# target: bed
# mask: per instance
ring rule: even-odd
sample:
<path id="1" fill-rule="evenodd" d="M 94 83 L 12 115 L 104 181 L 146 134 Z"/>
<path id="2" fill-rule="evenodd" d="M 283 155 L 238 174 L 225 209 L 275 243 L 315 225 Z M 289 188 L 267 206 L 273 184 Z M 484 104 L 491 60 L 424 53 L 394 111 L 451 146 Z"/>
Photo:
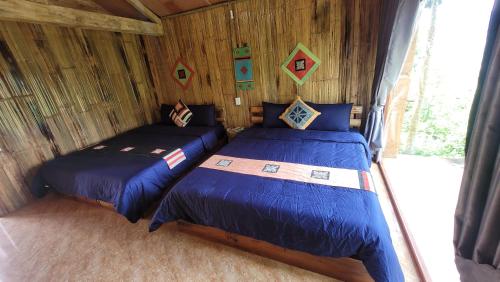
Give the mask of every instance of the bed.
<path id="1" fill-rule="evenodd" d="M 151 206 L 155 202 L 159 201 L 166 188 L 210 152 L 220 147 L 225 139 L 225 132 L 222 125 L 212 126 L 196 126 L 181 128 L 172 125 L 154 124 L 134 129 L 90 147 L 64 156 L 58 157 L 43 164 L 38 171 L 32 186 L 32 193 L 38 197 L 42 197 L 51 189 L 64 195 L 75 197 L 84 200 L 97 202 L 104 206 L 111 207 L 124 216 L 131 222 L 137 222 Z"/>
<path id="2" fill-rule="evenodd" d="M 348 281 L 404 281 L 403 275 L 392 244 L 387 224 L 383 215 L 369 171 L 370 165 L 370 153 L 363 136 L 355 130 L 347 132 L 315 131 L 303 131 L 284 128 L 270 128 L 254 127 L 246 130 L 175 185 L 162 201 L 150 224 L 150 231 L 157 230 L 162 224 L 177 221 L 182 230 L 315 271 Z M 262 111 L 255 107 L 251 109 L 253 121 L 258 123 L 263 119 L 257 115 Z M 359 119 L 352 119 L 351 125 L 359 125 Z M 361 113 L 361 109 L 355 106 L 353 113 Z M 335 175 L 350 174 L 344 178 Z M 327 175 L 336 176 L 327 180 Z"/>

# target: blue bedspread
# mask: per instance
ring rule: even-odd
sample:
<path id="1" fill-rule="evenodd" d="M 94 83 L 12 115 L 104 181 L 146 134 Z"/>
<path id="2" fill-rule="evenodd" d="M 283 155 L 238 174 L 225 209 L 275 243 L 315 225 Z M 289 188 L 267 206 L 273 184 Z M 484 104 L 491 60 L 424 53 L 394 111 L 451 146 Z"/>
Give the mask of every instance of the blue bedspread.
<path id="1" fill-rule="evenodd" d="M 107 147 L 96 151 L 95 146 L 53 159 L 42 165 L 38 172 L 32 187 L 33 194 L 39 197 L 43 196 L 48 190 L 43 187 L 47 186 L 61 193 L 73 196 L 80 196 L 112 203 L 117 211 L 132 222 L 136 222 L 150 206 L 155 201 L 160 199 L 164 189 L 183 173 L 202 158 L 205 154 L 215 148 L 219 140 L 224 134 L 223 126 L 211 127 L 193 127 L 181 128 L 159 124 L 140 127 L 99 143 Z M 180 147 L 187 159 L 171 169 L 162 157 Z M 160 154 L 151 154 L 156 149 L 166 150 Z M 127 147 L 134 147 L 132 151 L 124 152 L 120 151 Z"/>
<path id="2" fill-rule="evenodd" d="M 391 241 L 389 231 L 376 194 L 370 191 L 303 183 L 294 181 L 260 177 L 204 168 L 196 168 L 178 183 L 174 187 L 165 197 L 155 214 L 150 227 L 151 231 L 156 230 L 163 223 L 180 219 L 194 223 L 213 227 L 258 239 L 287 248 L 302 251 L 321 256 L 338 257 L 352 257 L 362 260 L 370 274 L 376 281 L 404 281 L 403 275 Z M 240 134 L 217 154 L 235 157 L 344 168 L 369 171 L 370 154 L 364 138 L 357 132 L 339 132 L 305 131 L 278 128 L 274 129 L 252 128 Z"/>

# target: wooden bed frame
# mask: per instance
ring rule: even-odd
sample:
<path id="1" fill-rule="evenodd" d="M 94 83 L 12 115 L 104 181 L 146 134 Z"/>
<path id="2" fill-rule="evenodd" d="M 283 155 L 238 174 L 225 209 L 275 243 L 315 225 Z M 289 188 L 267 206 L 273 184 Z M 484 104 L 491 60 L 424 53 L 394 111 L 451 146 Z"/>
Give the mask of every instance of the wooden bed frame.
<path id="1" fill-rule="evenodd" d="M 199 161 L 190 167 L 187 171 L 182 174 L 175 180 L 170 184 L 168 185 L 163 194 L 159 199 L 159 200 L 151 204 L 151 207 L 145 211 L 142 217 L 144 219 L 150 219 L 158 207 L 161 201 L 165 195 L 179 181 L 186 175 L 205 161 L 212 155 L 219 150 L 228 143 L 227 137 L 219 140 L 215 148 Z M 79 202 L 83 202 L 95 206 L 102 207 L 102 208 L 116 212 L 116 210 L 113 204 L 105 201 L 92 199 L 81 196 L 72 196 L 63 194 L 58 192 L 54 190 L 53 192 L 65 198 L 75 200 Z"/>
<path id="2" fill-rule="evenodd" d="M 350 258 L 336 258 L 317 256 L 307 253 L 284 248 L 269 243 L 219 229 L 215 228 L 181 221 L 177 221 L 177 227 L 180 231 L 242 250 L 304 269 L 338 279 L 345 281 L 358 281 L 360 282 L 373 281 L 362 262 L 358 260 Z M 350 122 L 351 127 L 358 128 L 361 126 L 361 115 L 363 111 L 362 106 L 353 106 Z M 251 124 L 260 124 L 263 120 L 263 108 L 259 106 L 250 107 Z"/>
<path id="3" fill-rule="evenodd" d="M 226 121 L 225 112 L 223 108 L 216 107 L 216 121 L 222 123 L 220 124 L 225 124 Z"/>
<path id="4" fill-rule="evenodd" d="M 107 202 L 99 200 L 91 199 L 81 196 L 73 196 L 67 195 L 53 191 L 64 197 L 96 206 L 102 207 L 109 210 L 116 211 L 112 203 Z M 172 183 L 168 188 L 172 187 L 181 179 L 194 168 L 198 166 L 214 153 L 222 148 L 228 141 L 228 137 L 220 139 L 214 149 L 210 152 L 197 163 L 180 176 L 179 176 L 177 180 Z M 224 124 L 226 120 L 225 117 L 225 113 L 223 108 L 216 107 L 216 121 L 222 124 Z M 147 218 L 155 211 L 164 195 L 156 203 L 152 204 L 151 208 L 147 210 L 143 216 L 143 218 Z M 89 148 L 97 144 L 93 144 L 81 149 Z M 166 193 L 171 189 L 165 189 Z"/>
<path id="5" fill-rule="evenodd" d="M 369 274 L 361 261 L 347 257 L 343 258 L 336 258 L 317 256 L 307 253 L 284 248 L 259 240 L 211 227 L 189 223 L 185 221 L 179 220 L 176 224 L 178 230 L 185 233 L 196 236 L 242 250 L 304 269 L 344 281 L 363 282 L 374 281 Z M 360 116 L 363 110 L 362 106 L 353 106 L 350 122 L 352 128 L 359 128 L 361 124 L 361 120 Z M 251 124 L 260 124 L 263 120 L 263 107 L 250 107 Z M 113 205 L 106 202 L 77 197 L 69 197 L 75 199 L 103 207 L 114 211 Z M 225 122 L 223 110 L 217 109 L 217 120 L 220 122 Z"/>
<path id="6" fill-rule="evenodd" d="M 233 233 L 227 232 L 216 228 L 194 224 L 183 221 L 177 221 L 177 229 L 185 233 L 242 250 L 287 264 L 338 279 L 344 281 L 362 282 L 373 281 L 361 261 L 350 258 L 334 258 L 311 255 L 311 254 L 284 248 L 269 243 Z"/>

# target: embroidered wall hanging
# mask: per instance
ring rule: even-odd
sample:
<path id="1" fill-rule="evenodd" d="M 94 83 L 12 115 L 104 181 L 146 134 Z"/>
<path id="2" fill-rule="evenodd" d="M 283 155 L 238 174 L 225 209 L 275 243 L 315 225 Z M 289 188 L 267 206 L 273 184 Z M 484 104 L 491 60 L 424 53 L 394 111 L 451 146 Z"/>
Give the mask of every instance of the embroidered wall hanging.
<path id="1" fill-rule="evenodd" d="M 185 63 L 179 58 L 176 62 L 173 69 L 171 74 L 175 82 L 184 90 L 188 89 L 190 86 L 192 79 L 193 79 L 194 71 L 190 66 Z"/>
<path id="2" fill-rule="evenodd" d="M 317 70 L 321 62 L 319 58 L 317 57 L 308 49 L 303 45 L 303 44 L 299 43 L 282 65 L 281 64 L 281 69 L 300 85 L 303 85 L 306 80 Z"/>
<path id="3" fill-rule="evenodd" d="M 247 46 L 245 47 L 237 48 L 233 49 L 233 53 L 235 73 L 236 86 L 237 90 L 253 90 L 255 83 L 253 79 L 253 68 L 251 56 L 251 48 Z"/>

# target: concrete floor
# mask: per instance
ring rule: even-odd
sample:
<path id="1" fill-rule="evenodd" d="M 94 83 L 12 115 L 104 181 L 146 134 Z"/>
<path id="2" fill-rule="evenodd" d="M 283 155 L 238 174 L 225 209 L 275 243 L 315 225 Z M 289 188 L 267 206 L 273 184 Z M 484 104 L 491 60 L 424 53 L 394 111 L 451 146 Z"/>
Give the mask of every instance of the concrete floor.
<path id="1" fill-rule="evenodd" d="M 148 220 L 141 220 L 136 224 L 131 224 L 123 217 L 109 210 L 55 195 L 50 195 L 0 219 L 0 281 L 100 280 L 143 281 L 249 281 L 332 281 L 330 278 L 248 253 L 178 232 L 173 226 L 164 226 L 156 232 L 147 233 Z M 406 245 L 402 237 L 377 170 L 375 165 L 372 170 L 382 206 L 391 230 L 391 235 L 407 281 L 417 281 L 414 268 Z"/>
<path id="2" fill-rule="evenodd" d="M 463 170 L 463 162 L 433 157 L 424 157 L 408 155 L 400 155 L 396 158 L 387 158 L 383 160 L 385 168 L 393 187 L 394 193 L 421 255 L 431 278 L 435 281 L 459 281 L 459 276 L 454 261 L 453 236 L 454 213 L 457 201 Z"/>

